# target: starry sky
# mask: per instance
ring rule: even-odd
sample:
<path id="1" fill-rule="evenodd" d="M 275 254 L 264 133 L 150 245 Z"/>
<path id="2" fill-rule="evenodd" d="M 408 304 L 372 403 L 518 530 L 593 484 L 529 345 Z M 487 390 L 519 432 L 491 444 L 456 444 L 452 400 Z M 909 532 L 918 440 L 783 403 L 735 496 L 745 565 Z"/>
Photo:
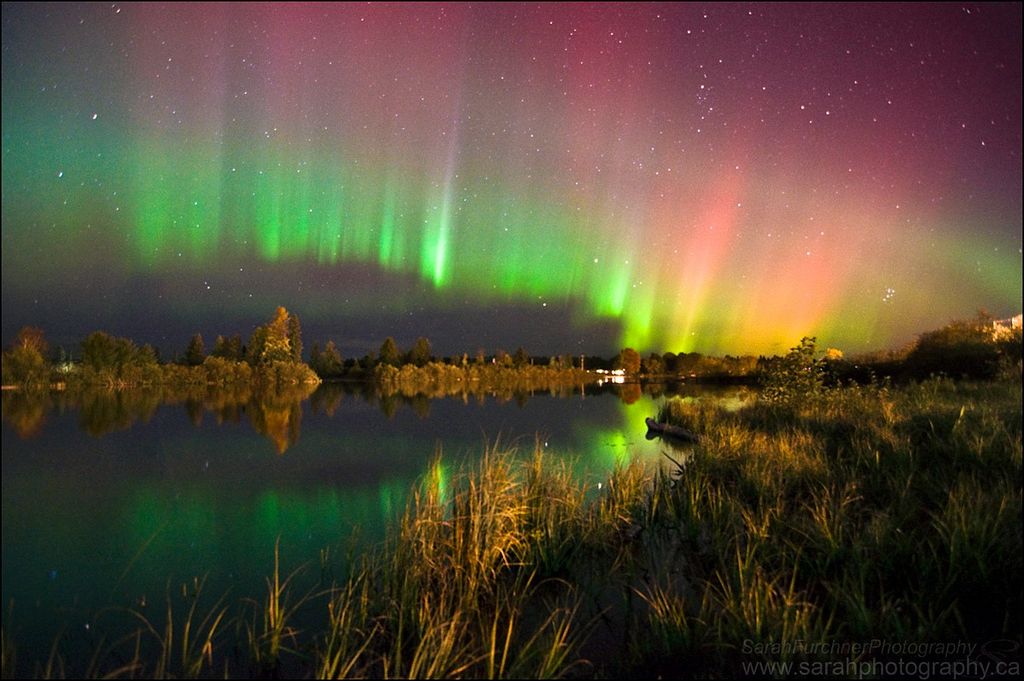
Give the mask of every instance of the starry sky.
<path id="1" fill-rule="evenodd" d="M 327 4 L 105 4 L 2 5 L 2 327 L 4 344 L 26 323 L 43 327 L 52 342 L 73 345 L 97 328 L 180 352 L 191 334 L 248 333 L 282 304 L 302 318 L 306 343 L 333 337 L 346 355 L 363 354 L 389 334 L 405 345 L 426 334 L 439 354 L 522 346 L 534 353 L 612 354 L 621 348 L 734 354 L 784 352 L 806 334 L 848 352 L 898 346 L 920 333 L 984 308 L 999 317 L 1018 313 L 1022 305 L 1021 8 L 1019 4 Z"/>

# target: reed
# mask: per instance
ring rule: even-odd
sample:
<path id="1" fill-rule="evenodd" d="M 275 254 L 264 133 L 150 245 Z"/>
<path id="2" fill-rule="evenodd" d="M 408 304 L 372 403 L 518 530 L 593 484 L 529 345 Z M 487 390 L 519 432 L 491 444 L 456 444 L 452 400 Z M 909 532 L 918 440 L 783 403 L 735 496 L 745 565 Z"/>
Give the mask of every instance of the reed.
<path id="1" fill-rule="evenodd" d="M 475 465 L 453 470 L 439 455 L 412 494 L 384 543 L 353 558 L 343 581 L 317 591 L 301 591 L 304 569 L 283 575 L 278 547 L 264 600 L 204 608 L 186 592 L 184 608 L 168 600 L 166 619 L 157 627 L 136 611 L 134 631 L 97 651 L 80 669 L 62 650 L 63 636 L 57 638 L 47 658 L 29 668 L 36 676 L 126 676 L 293 675 L 323 678 L 717 676 L 741 674 L 747 662 L 835 659 L 801 648 L 807 643 L 893 641 L 982 643 L 1000 638 L 1021 645 L 1022 574 L 1021 401 L 1019 381 L 973 384 L 938 379 L 896 388 L 883 384 L 820 390 L 807 400 L 752 404 L 733 412 L 694 402 L 668 401 L 659 416 L 701 435 L 700 442 L 657 469 L 634 462 L 617 466 L 599 485 L 576 479 L 569 465 L 536 447 L 529 455 L 491 445 Z M 23 663 L 6 627 L 2 633 L 5 678 Z M 320 557 L 319 575 L 328 574 L 326 554 Z"/>
<path id="2" fill-rule="evenodd" d="M 779 405 L 755 404 L 736 413 L 679 401 L 664 404 L 659 418 L 700 433 L 703 442 L 677 470 L 673 495 L 667 505 L 690 546 L 690 588 L 703 596 L 699 607 L 685 607 L 683 597 L 654 584 L 641 594 L 650 607 L 651 626 L 674 655 L 692 656 L 704 646 L 704 671 L 740 671 L 737 662 L 759 658 L 738 653 L 742 641 L 762 642 L 900 640 L 982 642 L 996 638 L 1021 641 L 1021 427 L 1019 382 L 963 383 L 935 379 L 894 389 L 885 384 L 828 389 L 811 399 Z M 786 655 L 774 654 L 763 659 L 784 660 Z M 709 535 L 709 551 L 699 544 Z"/>

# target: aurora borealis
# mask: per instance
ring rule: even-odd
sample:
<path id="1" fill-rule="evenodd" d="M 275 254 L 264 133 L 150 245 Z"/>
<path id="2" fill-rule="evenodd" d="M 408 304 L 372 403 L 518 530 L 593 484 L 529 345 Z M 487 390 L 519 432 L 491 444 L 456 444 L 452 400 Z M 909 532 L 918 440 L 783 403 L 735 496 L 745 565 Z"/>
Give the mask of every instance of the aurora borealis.
<path id="1" fill-rule="evenodd" d="M 424 333 L 440 353 L 522 345 L 532 352 L 611 354 L 625 344 L 643 351 L 779 352 L 808 335 L 849 352 L 891 346 L 983 307 L 1000 317 L 1021 311 L 1021 5 L 443 4 L 132 5 L 107 4 L 3 5 L 2 222 L 3 340 L 30 323 L 70 346 L 96 327 L 177 348 L 193 333 L 247 332 L 281 304 L 300 314 L 309 339 L 336 338 L 346 353 L 363 353 L 391 334 L 403 344 Z"/>

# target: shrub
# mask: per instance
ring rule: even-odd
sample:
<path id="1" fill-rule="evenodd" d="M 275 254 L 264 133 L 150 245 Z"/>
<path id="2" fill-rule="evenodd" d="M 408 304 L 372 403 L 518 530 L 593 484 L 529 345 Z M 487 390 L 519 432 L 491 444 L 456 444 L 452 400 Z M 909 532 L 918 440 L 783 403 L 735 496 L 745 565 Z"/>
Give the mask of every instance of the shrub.
<path id="1" fill-rule="evenodd" d="M 803 337 L 798 346 L 792 348 L 785 357 L 775 358 L 766 364 L 761 376 L 761 383 L 764 388 L 760 398 L 769 404 L 782 405 L 789 405 L 798 401 L 809 400 L 820 396 L 824 390 L 824 369 L 823 362 L 815 358 L 816 337 Z"/>
<path id="2" fill-rule="evenodd" d="M 248 363 L 233 361 L 212 355 L 205 358 L 202 366 L 205 372 L 207 383 L 223 385 L 251 381 L 252 369 Z"/>
<path id="3" fill-rule="evenodd" d="M 915 377 L 921 378 L 940 373 L 956 377 L 993 378 L 999 367 L 999 347 L 993 337 L 991 323 L 980 317 L 970 321 L 955 321 L 940 329 L 922 334 L 907 359 L 907 370 Z"/>
<path id="4" fill-rule="evenodd" d="M 25 386 L 44 385 L 48 384 L 49 368 L 43 356 L 33 347 L 17 346 L 3 353 L 2 374 L 2 381 L 4 385 L 20 385 Z"/>

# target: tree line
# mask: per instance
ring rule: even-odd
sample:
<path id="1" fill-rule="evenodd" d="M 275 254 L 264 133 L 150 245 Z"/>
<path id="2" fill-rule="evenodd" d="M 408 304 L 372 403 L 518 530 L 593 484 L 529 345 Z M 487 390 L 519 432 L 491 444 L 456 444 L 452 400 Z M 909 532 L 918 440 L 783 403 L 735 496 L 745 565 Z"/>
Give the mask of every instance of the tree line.
<path id="1" fill-rule="evenodd" d="M 156 348 L 149 344 L 138 345 L 131 339 L 100 331 L 89 334 L 80 344 L 80 361 L 73 363 L 62 348 L 52 356 L 42 330 L 35 327 L 25 327 L 19 331 L 11 347 L 3 353 L 2 376 L 4 385 L 44 387 L 54 383 L 123 386 L 171 383 L 210 383 L 219 384 L 245 382 L 308 383 L 320 380 L 302 360 L 301 324 L 297 315 L 289 313 L 284 307 L 278 307 L 270 321 L 255 328 L 247 344 L 243 345 L 239 334 L 217 337 L 213 350 L 207 355 L 201 334 L 192 335 L 183 355 L 174 361 L 163 363 Z"/>
<path id="2" fill-rule="evenodd" d="M 403 350 L 392 336 L 388 336 L 382 343 L 378 350 L 364 355 L 360 358 L 343 359 L 340 351 L 333 340 L 328 340 L 323 347 L 314 342 L 311 347 L 309 365 L 323 378 L 336 378 L 346 376 L 357 376 L 375 372 L 379 368 L 386 367 L 401 368 L 409 366 L 423 368 L 430 364 L 441 364 L 460 367 L 492 365 L 504 368 L 520 369 L 530 366 L 548 366 L 559 369 L 575 367 L 571 357 L 540 358 L 531 356 L 521 346 L 512 354 L 500 349 L 488 357 L 483 349 L 478 349 L 471 359 L 468 353 L 447 357 L 434 356 L 431 342 L 426 337 L 419 337 L 408 350 Z"/>
<path id="3" fill-rule="evenodd" d="M 269 378 L 281 382 L 309 382 L 315 379 L 393 377 L 389 369 L 424 368 L 435 365 L 468 369 L 472 367 L 555 372 L 615 371 L 638 380 L 696 377 L 724 380 L 754 378 L 773 372 L 787 357 L 713 356 L 695 352 L 651 353 L 645 357 L 631 347 L 624 348 L 614 357 L 558 355 L 533 357 L 521 346 L 513 354 L 501 349 L 488 356 L 483 349 L 450 357 L 435 358 L 430 340 L 420 336 L 406 351 L 389 335 L 376 352 L 345 360 L 334 340 L 311 345 L 308 365 L 303 362 L 303 344 L 300 318 L 281 306 L 267 323 L 256 327 L 245 344 L 240 334 L 218 336 L 208 354 L 202 334 L 193 334 L 183 354 L 172 362 L 163 362 L 156 348 L 101 331 L 93 332 L 80 343 L 80 362 L 73 363 L 61 347 L 52 354 L 41 328 L 23 327 L 2 357 L 3 385 L 46 386 L 53 382 L 74 380 L 121 385 L 170 381 L 226 383 Z M 991 316 L 981 312 L 975 319 L 955 321 L 939 329 L 921 334 L 915 342 L 901 350 L 867 354 L 847 360 L 840 351 L 829 348 L 819 359 L 832 380 L 869 380 L 873 377 L 920 378 L 935 373 L 976 378 L 990 377 L 1009 366 L 1019 365 L 1021 353 L 1021 328 L 998 331 Z"/>

